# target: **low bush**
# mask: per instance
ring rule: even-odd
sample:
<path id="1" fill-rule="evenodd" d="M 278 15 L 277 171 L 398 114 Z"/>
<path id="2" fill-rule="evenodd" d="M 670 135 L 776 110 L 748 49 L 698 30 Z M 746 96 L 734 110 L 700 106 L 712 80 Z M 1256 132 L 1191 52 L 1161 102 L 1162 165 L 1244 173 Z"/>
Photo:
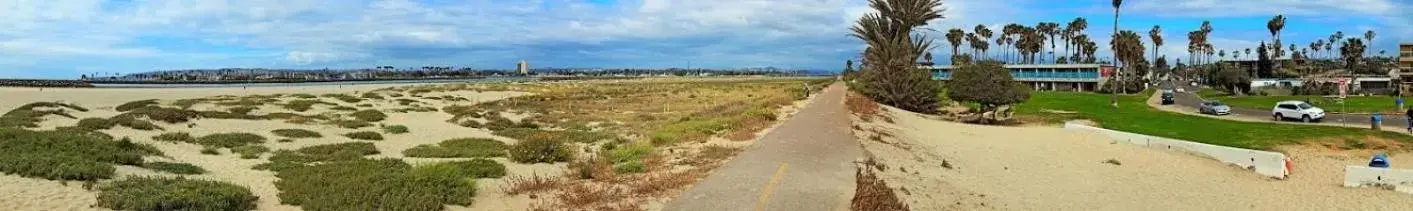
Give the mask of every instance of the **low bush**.
<path id="1" fill-rule="evenodd" d="M 409 157 L 447 158 L 456 157 L 498 157 L 505 156 L 507 146 L 503 143 L 496 140 L 480 138 L 465 138 L 442 141 L 437 145 L 421 145 L 404 151 L 403 154 Z"/>
<path id="2" fill-rule="evenodd" d="M 356 111 L 350 115 L 358 120 L 370 122 L 376 122 L 384 120 L 387 118 L 386 114 L 380 111 L 376 110 L 364 110 L 360 111 Z"/>
<path id="3" fill-rule="evenodd" d="M 115 210 L 226 210 L 237 211 L 252 210 L 256 208 L 257 197 L 247 188 L 224 182 L 188 179 L 179 177 L 175 178 L 143 177 L 130 177 L 102 186 L 97 199 L 97 206 Z"/>
<path id="4" fill-rule="evenodd" d="M 290 94 L 289 96 L 301 99 L 308 99 L 317 98 L 317 96 L 311 94 L 303 93 L 298 93 L 296 94 Z"/>
<path id="5" fill-rule="evenodd" d="M 363 101 L 363 99 L 346 94 L 325 94 L 320 96 L 325 97 L 334 98 L 344 102 L 351 103 L 357 103 Z"/>
<path id="6" fill-rule="evenodd" d="M 119 112 L 127 112 L 136 109 L 151 106 L 158 105 L 157 99 L 149 99 L 143 100 L 133 101 L 118 105 L 115 110 Z"/>
<path id="7" fill-rule="evenodd" d="M 195 141 L 195 138 L 188 133 L 184 132 L 168 132 L 170 133 L 165 133 L 152 137 L 153 140 L 161 141 L 174 142 L 185 142 L 190 143 Z"/>
<path id="8" fill-rule="evenodd" d="M 524 140 L 510 147 L 509 151 L 510 159 L 517 162 L 524 163 L 542 163 L 565 162 L 572 160 L 575 152 L 570 146 L 562 141 L 554 140 L 532 139 L 528 140 Z"/>
<path id="9" fill-rule="evenodd" d="M 360 140 L 384 140 L 384 137 L 380 133 L 369 131 L 362 131 L 358 132 L 354 132 L 345 134 L 343 136 L 353 139 Z"/>
<path id="10" fill-rule="evenodd" d="M 219 150 L 220 148 L 208 146 L 204 147 L 199 151 L 201 154 L 212 155 L 220 155 L 220 151 Z"/>
<path id="11" fill-rule="evenodd" d="M 495 135 L 512 138 L 520 140 L 550 140 L 574 142 L 589 143 L 605 140 L 610 140 L 616 138 L 614 135 L 603 132 L 577 131 L 571 130 L 549 130 L 522 128 L 510 128 L 492 132 Z"/>
<path id="12" fill-rule="evenodd" d="M 277 142 L 284 143 L 293 142 L 293 140 L 291 139 L 280 139 L 278 140 L 277 141 Z"/>
<path id="13" fill-rule="evenodd" d="M 36 102 L 20 106 L 0 116 L 0 127 L 25 127 L 29 128 L 38 127 L 38 123 L 44 120 L 41 118 L 50 115 L 56 115 L 66 117 L 72 119 L 77 119 L 66 111 L 61 109 L 55 110 L 34 110 L 34 108 L 45 108 L 54 107 L 67 108 L 80 111 L 87 111 L 87 109 L 73 105 L 53 102 Z"/>
<path id="14" fill-rule="evenodd" d="M 704 119 L 684 118 L 683 120 L 670 124 L 664 126 L 650 133 L 649 137 L 654 145 L 668 145 L 684 141 L 702 141 L 714 134 L 718 132 L 728 130 L 731 126 L 723 121 L 715 119 Z"/>
<path id="15" fill-rule="evenodd" d="M 637 160 L 633 160 L 623 163 L 616 164 L 612 167 L 615 173 L 639 173 L 646 172 L 646 167 L 641 161 Z"/>
<path id="16" fill-rule="evenodd" d="M 380 100 L 385 99 L 384 97 L 379 95 L 379 94 L 371 92 L 367 92 L 362 94 L 361 93 L 361 97 L 367 99 L 375 99 Z"/>
<path id="17" fill-rule="evenodd" d="M 145 117 L 151 120 L 165 122 L 170 124 L 183 123 L 199 117 L 199 113 L 197 111 L 175 108 L 171 108 L 152 106 L 146 106 L 148 107 L 137 108 L 114 117 Z"/>
<path id="18" fill-rule="evenodd" d="M 467 161 L 457 161 L 434 164 L 432 165 L 444 165 L 453 167 L 457 171 L 457 175 L 467 175 L 474 178 L 500 178 L 506 175 L 506 168 L 504 165 L 492 160 L 478 158 Z"/>
<path id="19" fill-rule="evenodd" d="M 366 121 L 358 120 L 332 120 L 327 123 L 338 126 L 342 128 L 352 129 L 356 129 L 360 128 L 373 126 L 374 125 Z"/>
<path id="20" fill-rule="evenodd" d="M 300 112 L 307 111 L 311 109 L 313 105 L 317 104 L 332 105 L 338 105 L 336 104 L 330 103 L 318 100 L 292 100 L 281 106 L 284 108 L 291 110 Z"/>
<path id="21" fill-rule="evenodd" d="M 146 162 L 148 163 L 143 163 L 141 167 L 152 170 L 171 173 L 188 175 L 193 174 L 201 174 L 206 172 L 206 170 L 198 166 L 186 163 L 160 162 Z"/>
<path id="22" fill-rule="evenodd" d="M 441 210 L 447 205 L 470 205 L 475 194 L 476 181 L 466 175 L 463 170 L 451 165 L 434 165 L 413 167 L 397 159 L 381 159 L 375 160 L 358 159 L 349 161 L 324 163 L 310 166 L 294 167 L 277 172 L 275 185 L 280 191 L 280 203 L 300 206 L 306 210 Z"/>
<path id="23" fill-rule="evenodd" d="M 93 180 L 110 178 L 114 171 L 113 165 L 141 165 L 143 156 L 159 155 L 160 151 L 149 145 L 138 144 L 123 140 L 114 140 L 110 137 L 99 136 L 87 131 L 71 130 L 41 131 L 32 131 L 16 128 L 0 128 L 0 172 L 26 177 L 41 178 L 53 180 Z"/>
<path id="24" fill-rule="evenodd" d="M 345 161 L 361 159 L 364 155 L 371 155 L 380 153 L 373 144 L 364 142 L 356 142 L 352 143 L 345 143 L 318 145 L 306 147 L 295 150 L 283 150 L 275 151 L 269 159 L 269 163 L 261 164 L 254 166 L 253 169 L 262 170 L 281 171 L 297 167 L 302 167 L 314 162 Z"/>
<path id="25" fill-rule="evenodd" d="M 85 118 L 78 121 L 76 127 L 92 130 L 96 130 L 109 129 L 113 127 L 118 124 L 116 122 L 109 119 L 101 118 Z"/>
<path id="26" fill-rule="evenodd" d="M 270 149 L 264 146 L 258 145 L 248 145 L 236 147 L 231 149 L 232 153 L 240 154 L 240 158 L 245 159 L 254 159 L 258 158 L 262 154 L 270 151 Z"/>
<path id="27" fill-rule="evenodd" d="M 407 133 L 409 132 L 409 128 L 407 126 L 401 125 L 387 125 L 382 127 L 382 131 L 385 133 L 392 134 L 400 134 Z"/>
<path id="28" fill-rule="evenodd" d="M 357 111 L 358 109 L 353 107 L 343 106 L 337 106 L 330 108 L 330 110 L 339 111 Z"/>
<path id="29" fill-rule="evenodd" d="M 271 132 L 275 135 L 288 138 L 322 138 L 323 136 L 319 133 L 314 131 L 302 129 L 277 129 L 272 131 Z"/>
<path id="30" fill-rule="evenodd" d="M 222 148 L 231 148 L 253 144 L 263 143 L 266 139 L 265 137 L 255 134 L 247 133 L 217 133 L 219 134 L 214 134 L 203 136 L 197 139 L 196 143 L 201 145 Z"/>
<path id="31" fill-rule="evenodd" d="M 271 118 L 267 115 L 253 115 L 246 113 L 240 113 L 217 111 L 198 111 L 197 115 L 202 118 L 221 119 L 233 119 L 256 120 L 266 120 Z"/>
<path id="32" fill-rule="evenodd" d="M 163 130 L 163 128 L 151 122 L 146 120 L 138 119 L 132 116 L 120 116 L 122 115 L 108 119 L 118 125 L 138 130 L 150 131 L 151 130 Z"/>
<path id="33" fill-rule="evenodd" d="M 243 106 L 239 107 L 233 107 L 228 109 L 229 113 L 240 114 L 249 114 L 250 112 L 258 109 L 258 107 L 250 106 Z"/>

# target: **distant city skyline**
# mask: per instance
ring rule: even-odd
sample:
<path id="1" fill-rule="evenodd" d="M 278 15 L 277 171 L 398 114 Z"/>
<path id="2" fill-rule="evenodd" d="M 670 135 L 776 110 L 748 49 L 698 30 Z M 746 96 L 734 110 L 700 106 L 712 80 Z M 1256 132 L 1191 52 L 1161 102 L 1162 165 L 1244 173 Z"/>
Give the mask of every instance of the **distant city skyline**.
<path id="1" fill-rule="evenodd" d="M 399 67 L 446 66 L 486 69 L 513 69 L 521 58 L 538 67 L 647 68 L 696 67 L 707 68 L 766 67 L 819 70 L 841 70 L 845 60 L 856 59 L 864 44 L 848 35 L 848 28 L 868 9 L 864 0 L 790 0 L 768 1 L 740 0 L 701 1 L 671 0 L 432 1 L 393 0 L 225 1 L 190 1 L 52 0 L 11 2 L 0 7 L 0 67 L 0 78 L 74 78 L 92 72 L 131 73 L 178 69 L 252 68 L 345 69 L 391 66 Z M 1194 0 L 1177 2 L 1157 1 L 1133 1 L 1126 4 L 1119 28 L 1140 32 L 1145 39 L 1152 25 L 1162 25 L 1166 42 L 1160 51 L 1171 58 L 1186 56 L 1185 35 L 1206 19 L 1213 22 L 1212 44 L 1219 50 L 1254 48 L 1257 43 L 1271 39 L 1264 22 L 1278 13 L 1290 17 L 1281 37 L 1285 44 L 1303 45 L 1339 30 L 1353 38 L 1373 29 L 1378 35 L 1369 47 L 1372 55 L 1381 50 L 1396 54 L 1398 42 L 1413 42 L 1413 0 L 1294 1 L 1290 0 L 1260 0 L 1238 1 Z M 987 0 L 951 0 L 944 2 L 947 17 L 927 26 L 938 48 L 932 50 L 939 63 L 948 63 L 950 51 L 942 33 L 951 28 L 971 29 L 980 24 L 996 30 L 1008 23 L 1066 22 L 1082 16 L 1091 24 L 1086 33 L 1102 46 L 1098 55 L 1109 55 L 1107 44 L 1113 18 L 1108 1 Z"/>

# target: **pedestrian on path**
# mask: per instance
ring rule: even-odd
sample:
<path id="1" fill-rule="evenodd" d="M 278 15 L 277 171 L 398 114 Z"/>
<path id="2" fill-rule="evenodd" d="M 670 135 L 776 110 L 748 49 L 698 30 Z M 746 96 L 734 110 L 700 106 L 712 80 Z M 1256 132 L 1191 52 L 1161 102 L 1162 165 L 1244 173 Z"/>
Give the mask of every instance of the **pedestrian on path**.
<path id="1" fill-rule="evenodd" d="M 1406 117 L 1406 121 L 1407 129 L 1409 133 L 1413 133 L 1413 108 L 1408 108 L 1405 113 Z"/>

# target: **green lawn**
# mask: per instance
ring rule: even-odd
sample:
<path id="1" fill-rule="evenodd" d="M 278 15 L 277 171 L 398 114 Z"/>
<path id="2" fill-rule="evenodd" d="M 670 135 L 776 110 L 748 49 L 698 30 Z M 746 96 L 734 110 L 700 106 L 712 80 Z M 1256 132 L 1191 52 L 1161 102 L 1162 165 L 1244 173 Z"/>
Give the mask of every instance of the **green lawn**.
<path id="1" fill-rule="evenodd" d="M 1318 139 L 1361 139 L 1368 136 L 1373 136 L 1405 142 L 1413 141 L 1413 137 L 1391 132 L 1354 128 L 1307 125 L 1262 123 L 1231 121 L 1160 111 L 1150 107 L 1144 102 L 1147 95 L 1121 96 L 1120 108 L 1116 109 L 1109 106 L 1110 96 L 1105 94 L 1062 92 L 1032 92 L 1032 99 L 1017 108 L 1017 113 L 1021 118 L 1040 119 L 1057 122 L 1072 119 L 1089 119 L 1097 122 L 1104 128 L 1157 136 L 1188 140 L 1212 144 L 1253 149 L 1269 149 L 1274 146 Z M 1073 114 L 1058 114 L 1044 110 L 1055 110 L 1077 112 Z"/>
<path id="2" fill-rule="evenodd" d="M 1198 92 L 1198 94 L 1209 100 L 1218 100 L 1235 107 L 1239 107 L 1261 109 L 1270 109 L 1274 106 L 1276 102 L 1290 100 L 1304 101 L 1308 100 L 1312 104 L 1322 108 L 1329 112 L 1352 113 L 1366 113 L 1379 112 L 1387 114 L 1390 113 L 1402 113 L 1395 103 L 1395 97 L 1389 96 L 1349 96 L 1345 99 L 1344 105 L 1340 105 L 1336 101 L 1319 96 L 1298 95 L 1292 96 L 1234 96 L 1218 91 L 1214 91 L 1210 89 L 1205 89 Z"/>

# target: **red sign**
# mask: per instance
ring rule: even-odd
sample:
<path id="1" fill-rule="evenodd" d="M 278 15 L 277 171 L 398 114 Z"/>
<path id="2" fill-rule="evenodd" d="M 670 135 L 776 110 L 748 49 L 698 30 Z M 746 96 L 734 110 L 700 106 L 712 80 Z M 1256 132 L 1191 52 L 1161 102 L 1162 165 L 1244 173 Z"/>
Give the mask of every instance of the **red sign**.
<path id="1" fill-rule="evenodd" d="M 1104 77 L 1109 77 L 1113 75 L 1114 75 L 1115 69 L 1115 67 L 1109 66 L 1103 66 L 1105 67 L 1101 67 L 1101 76 Z"/>

